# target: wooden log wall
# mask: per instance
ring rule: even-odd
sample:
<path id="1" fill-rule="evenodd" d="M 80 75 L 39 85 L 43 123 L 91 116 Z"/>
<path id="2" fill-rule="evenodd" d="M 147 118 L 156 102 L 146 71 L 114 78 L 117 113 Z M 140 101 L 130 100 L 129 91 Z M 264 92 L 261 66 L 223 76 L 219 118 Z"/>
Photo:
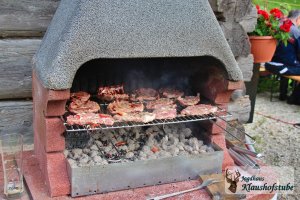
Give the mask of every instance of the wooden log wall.
<path id="1" fill-rule="evenodd" d="M 36 51 L 58 5 L 60 0 L 0 0 L 0 95 L 0 135 L 7 133 L 19 131 L 25 134 L 32 134 L 32 112 L 31 89 L 31 73 L 32 69 L 31 60 Z M 223 30 L 231 48 L 244 74 L 245 81 L 250 81 L 252 74 L 252 65 L 253 59 L 250 53 L 250 45 L 246 33 L 252 30 L 254 26 L 256 14 L 255 9 L 252 5 L 250 0 L 209 0 L 219 22 Z M 234 110 L 240 110 L 243 108 L 239 108 L 233 104 Z"/>

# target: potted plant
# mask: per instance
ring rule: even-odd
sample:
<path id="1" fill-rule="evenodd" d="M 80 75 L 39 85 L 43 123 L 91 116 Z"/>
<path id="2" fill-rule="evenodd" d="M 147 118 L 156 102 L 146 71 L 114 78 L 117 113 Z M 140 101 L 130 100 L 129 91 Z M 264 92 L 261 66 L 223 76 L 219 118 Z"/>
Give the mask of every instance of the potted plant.
<path id="1" fill-rule="evenodd" d="M 258 15 L 257 22 L 255 29 L 252 33 L 249 33 L 249 37 L 251 44 L 251 52 L 254 57 L 254 63 L 270 62 L 275 52 L 277 43 L 282 41 L 286 45 L 290 38 L 290 34 L 289 34 L 292 23 L 288 18 L 285 18 L 283 13 L 280 9 L 276 8 L 271 9 L 270 12 L 263 10 L 257 5 L 256 7 Z"/>

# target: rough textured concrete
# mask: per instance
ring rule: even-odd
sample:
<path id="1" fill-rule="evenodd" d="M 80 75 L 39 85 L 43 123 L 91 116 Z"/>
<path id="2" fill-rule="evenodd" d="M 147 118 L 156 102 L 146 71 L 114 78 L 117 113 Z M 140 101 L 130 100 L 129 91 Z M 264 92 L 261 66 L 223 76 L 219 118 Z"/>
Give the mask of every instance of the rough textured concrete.
<path id="1" fill-rule="evenodd" d="M 112 1 L 108 0 L 91 0 L 89 1 L 77 0 L 70 1 L 62 0 L 58 9 L 50 25 L 39 49 L 33 61 L 35 70 L 46 88 L 53 89 L 66 89 L 70 88 L 76 72 L 82 64 L 90 60 L 98 58 L 125 58 L 170 57 L 213 56 L 222 62 L 226 67 L 230 79 L 235 80 L 242 80 L 242 74 L 237 64 L 215 16 L 208 2 L 200 0 L 159 0 L 155 1 L 135 0 L 129 0 L 125 2 L 121 0 Z"/>

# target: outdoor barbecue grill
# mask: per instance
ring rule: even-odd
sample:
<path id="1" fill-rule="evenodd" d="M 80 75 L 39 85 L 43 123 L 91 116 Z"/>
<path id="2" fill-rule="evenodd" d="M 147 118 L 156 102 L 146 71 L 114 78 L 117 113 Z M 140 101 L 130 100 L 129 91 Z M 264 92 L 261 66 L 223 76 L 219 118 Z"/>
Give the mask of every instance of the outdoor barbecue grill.
<path id="1" fill-rule="evenodd" d="M 226 147 L 225 137 L 226 119 L 230 115 L 226 110 L 233 91 L 242 87 L 242 75 L 223 33 L 208 2 L 200 0 L 145 1 L 141 0 L 115 1 L 98 0 L 82 1 L 72 1 L 62 0 L 33 61 L 34 140 L 35 150 L 45 182 L 52 197 L 70 194 L 74 197 L 79 196 L 186 180 L 195 179 L 201 174 L 221 173 L 226 167 L 233 164 Z M 158 89 L 165 87 L 173 87 L 193 96 L 200 92 L 202 103 L 218 106 L 217 112 L 204 115 L 177 116 L 173 119 L 160 120 L 156 119 L 148 123 L 130 122 L 115 122 L 112 126 L 104 125 L 67 125 L 66 120 L 66 108 L 72 92 L 85 91 L 95 96 L 100 86 L 119 85 L 124 84 L 125 90 L 129 93 L 142 87 Z M 142 159 L 134 151 L 136 159 L 113 162 L 108 162 L 104 164 L 80 165 L 70 162 L 67 151 L 72 152 L 75 148 L 83 150 L 95 134 L 100 134 L 99 142 L 104 133 L 117 133 L 121 130 L 138 130 L 145 131 L 152 127 L 156 127 L 163 131 L 165 126 L 183 126 L 193 131 L 191 136 L 182 139 L 198 138 L 209 151 L 202 153 L 186 153 L 152 159 Z M 106 112 L 106 104 L 101 103 L 102 112 Z M 101 147 L 99 153 L 107 161 Z M 113 142 L 112 147 L 118 153 L 118 149 Z M 178 105 L 177 113 L 184 109 Z M 167 133 L 172 137 L 174 133 Z M 83 156 L 88 160 L 89 156 Z"/>

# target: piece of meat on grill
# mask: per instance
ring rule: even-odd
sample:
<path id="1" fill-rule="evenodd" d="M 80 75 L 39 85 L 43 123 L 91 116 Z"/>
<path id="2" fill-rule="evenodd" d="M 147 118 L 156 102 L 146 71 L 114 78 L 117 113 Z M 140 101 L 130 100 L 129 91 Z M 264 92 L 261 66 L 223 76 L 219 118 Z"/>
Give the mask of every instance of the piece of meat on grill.
<path id="1" fill-rule="evenodd" d="M 114 101 L 107 106 L 107 110 L 112 114 L 133 113 L 131 112 L 142 112 L 144 109 L 144 105 L 141 103 L 132 103 L 128 101 Z"/>
<path id="2" fill-rule="evenodd" d="M 94 126 L 99 124 L 110 125 L 110 126 L 114 124 L 114 120 L 112 117 L 112 116 L 105 114 L 87 113 L 80 113 L 82 114 L 71 115 L 67 116 L 67 123 L 70 125 L 90 125 Z"/>
<path id="3" fill-rule="evenodd" d="M 79 105 L 83 104 L 89 100 L 90 96 L 91 95 L 86 92 L 80 91 L 79 92 L 71 93 L 71 101 L 77 103 L 75 104 Z"/>
<path id="4" fill-rule="evenodd" d="M 76 114 L 83 113 L 95 113 L 100 111 L 100 107 L 98 103 L 93 101 L 88 100 L 87 102 L 84 102 L 78 105 L 77 102 L 78 101 L 74 101 L 69 104 L 69 111 Z"/>
<path id="5" fill-rule="evenodd" d="M 206 104 L 199 104 L 197 105 L 189 106 L 181 111 L 181 114 L 184 115 L 204 115 L 217 112 L 218 108 L 215 106 L 210 105 Z"/>
<path id="6" fill-rule="evenodd" d="M 176 108 L 174 108 L 166 106 L 167 107 L 163 107 L 155 109 L 153 112 L 156 116 L 156 119 L 172 119 L 176 117 L 177 117 L 177 112 Z"/>
<path id="7" fill-rule="evenodd" d="M 147 112 L 134 112 L 130 113 L 119 113 L 115 115 L 114 114 L 114 119 L 118 121 L 129 122 L 138 122 L 147 123 L 153 121 L 156 117 L 157 116 L 153 113 Z"/>
<path id="8" fill-rule="evenodd" d="M 146 108 L 150 110 L 154 110 L 159 108 L 167 106 L 171 107 L 176 108 L 176 104 L 175 104 L 173 99 L 165 98 L 159 98 L 159 99 L 152 101 L 147 102 L 146 107 Z"/>
<path id="9" fill-rule="evenodd" d="M 107 101 L 112 102 L 110 101 L 117 100 L 127 100 L 129 99 L 129 95 L 124 93 L 124 86 L 122 85 L 116 85 L 112 86 L 102 86 L 98 88 L 98 95 L 97 95 L 100 100 Z"/>
<path id="10" fill-rule="evenodd" d="M 178 97 L 177 99 L 180 105 L 185 106 L 190 106 L 195 105 L 200 102 L 200 95 L 198 92 L 197 96 L 192 96 Z"/>
<path id="11" fill-rule="evenodd" d="M 140 88 L 136 90 L 135 90 L 132 95 L 131 94 L 130 100 L 134 101 L 138 101 L 142 102 L 145 101 L 149 101 L 156 100 L 159 96 L 158 92 L 154 89 L 150 88 Z"/>
<path id="12" fill-rule="evenodd" d="M 163 97 L 170 98 L 176 98 L 180 97 L 184 95 L 184 92 L 173 88 L 161 88 L 159 91 L 159 92 Z"/>

